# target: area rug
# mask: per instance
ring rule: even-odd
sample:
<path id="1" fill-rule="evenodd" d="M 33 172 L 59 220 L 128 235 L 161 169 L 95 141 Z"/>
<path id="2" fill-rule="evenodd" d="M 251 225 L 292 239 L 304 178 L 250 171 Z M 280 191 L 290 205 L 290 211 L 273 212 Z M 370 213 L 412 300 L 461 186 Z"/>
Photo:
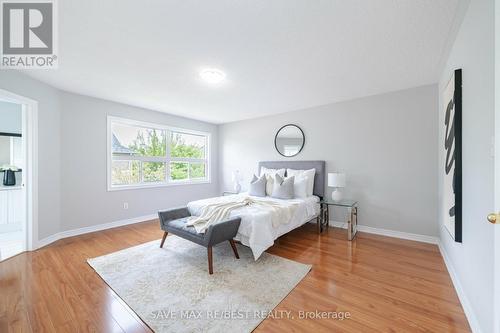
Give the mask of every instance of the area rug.
<path id="1" fill-rule="evenodd" d="M 250 248 L 237 244 L 240 259 L 236 259 L 228 242 L 221 243 L 213 248 L 214 275 L 208 275 L 207 258 L 207 249 L 175 236 L 168 236 L 163 249 L 159 248 L 160 240 L 147 243 L 103 256 L 88 260 L 89 264 L 101 277 L 139 316 L 154 332 L 251 332 L 268 316 L 275 316 L 273 310 L 310 271 L 311 266 L 266 253 L 255 262 Z"/>

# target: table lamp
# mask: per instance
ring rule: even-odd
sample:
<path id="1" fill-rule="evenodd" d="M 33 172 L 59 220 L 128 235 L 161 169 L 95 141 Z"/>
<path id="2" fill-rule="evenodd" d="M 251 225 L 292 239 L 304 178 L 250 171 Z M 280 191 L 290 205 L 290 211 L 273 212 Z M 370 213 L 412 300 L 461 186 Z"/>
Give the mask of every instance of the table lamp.
<path id="1" fill-rule="evenodd" d="M 340 189 L 345 187 L 346 185 L 346 175 L 343 173 L 328 173 L 328 185 L 329 187 L 333 187 L 334 189 L 332 193 L 332 200 L 334 201 L 338 201 L 342 200 L 342 193 Z"/>
<path id="2" fill-rule="evenodd" d="M 233 188 L 236 193 L 239 193 L 241 190 L 241 186 L 240 182 L 242 177 L 241 176 L 239 170 L 236 170 L 232 172 L 232 176 Z"/>

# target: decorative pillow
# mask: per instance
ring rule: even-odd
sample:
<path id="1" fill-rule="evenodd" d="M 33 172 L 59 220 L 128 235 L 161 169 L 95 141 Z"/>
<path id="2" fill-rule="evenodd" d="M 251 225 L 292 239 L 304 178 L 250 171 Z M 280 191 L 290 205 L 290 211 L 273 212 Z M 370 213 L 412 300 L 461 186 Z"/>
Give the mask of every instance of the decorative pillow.
<path id="1" fill-rule="evenodd" d="M 276 174 L 279 174 L 283 179 L 286 171 L 286 169 L 270 169 L 263 167 L 261 167 L 260 174 L 260 176 L 265 175 L 266 175 L 266 182 L 267 180 L 266 187 L 266 192 L 267 196 L 272 196 L 273 189 L 274 183 L 274 178 Z"/>
<path id="2" fill-rule="evenodd" d="M 264 175 L 258 178 L 256 177 L 258 176 L 254 175 L 250 183 L 249 194 L 249 195 L 261 197 L 265 197 L 266 195 L 266 176 Z"/>
<path id="3" fill-rule="evenodd" d="M 266 185 L 265 189 L 266 193 L 267 196 L 271 196 L 274 186 L 274 175 L 268 174 L 263 174 L 263 175 L 266 179 Z"/>
<path id="4" fill-rule="evenodd" d="M 276 174 L 275 179 L 272 195 L 273 198 L 284 199 L 293 199 L 294 197 L 294 177 L 283 178 L 278 174 Z"/>
<path id="5" fill-rule="evenodd" d="M 306 178 L 300 177 L 302 178 L 295 178 L 294 185 L 294 197 L 297 198 L 305 198 L 308 196 L 307 193 L 307 178 Z"/>
<path id="6" fill-rule="evenodd" d="M 314 185 L 315 169 L 313 168 L 314 169 L 304 170 L 287 169 L 287 176 L 289 177 L 294 176 L 297 178 L 306 178 L 307 180 L 307 196 L 312 196 L 313 194 Z"/>

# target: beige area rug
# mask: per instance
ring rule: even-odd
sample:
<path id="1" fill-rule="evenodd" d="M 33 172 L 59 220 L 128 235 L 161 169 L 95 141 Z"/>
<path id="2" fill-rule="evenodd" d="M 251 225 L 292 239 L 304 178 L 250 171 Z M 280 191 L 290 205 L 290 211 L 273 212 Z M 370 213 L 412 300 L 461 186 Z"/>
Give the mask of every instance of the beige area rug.
<path id="1" fill-rule="evenodd" d="M 251 332 L 268 315 L 273 315 L 272 311 L 309 272 L 312 266 L 296 262 L 266 253 L 255 262 L 249 248 L 238 244 L 240 259 L 236 259 L 228 242 L 224 242 L 213 248 L 214 274 L 208 275 L 207 253 L 206 248 L 174 236 L 168 236 L 163 249 L 159 249 L 160 240 L 147 243 L 103 256 L 88 260 L 89 264 L 118 295 L 136 312 L 147 325 L 157 332 Z"/>

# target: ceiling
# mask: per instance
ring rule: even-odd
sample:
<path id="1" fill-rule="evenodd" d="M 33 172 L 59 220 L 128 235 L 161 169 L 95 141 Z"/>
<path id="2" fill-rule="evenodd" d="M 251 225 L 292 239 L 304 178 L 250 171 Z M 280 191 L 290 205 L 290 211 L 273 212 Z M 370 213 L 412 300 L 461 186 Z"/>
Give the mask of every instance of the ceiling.
<path id="1" fill-rule="evenodd" d="M 59 70 L 27 70 L 28 75 L 64 90 L 215 123 L 223 123 L 300 109 L 437 82 L 441 64 L 460 0 L 317 0 L 212 0 L 208 1 L 178 0 L 134 1 L 67 0 L 59 2 Z M 199 72 L 206 67 L 220 69 L 226 73 L 226 81 L 217 85 L 210 85 L 200 79 Z"/>

